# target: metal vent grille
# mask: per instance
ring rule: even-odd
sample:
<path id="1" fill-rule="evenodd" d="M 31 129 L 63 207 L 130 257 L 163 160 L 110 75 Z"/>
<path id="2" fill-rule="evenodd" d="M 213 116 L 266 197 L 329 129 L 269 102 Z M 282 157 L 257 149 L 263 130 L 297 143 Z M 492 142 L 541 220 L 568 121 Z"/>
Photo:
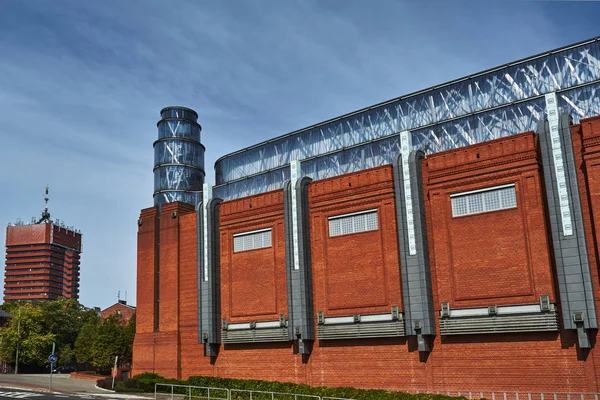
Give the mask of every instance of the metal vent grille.
<path id="1" fill-rule="evenodd" d="M 559 329 L 557 312 L 553 310 L 548 312 L 532 314 L 528 314 L 498 315 L 482 317 L 448 318 L 444 318 L 440 319 L 440 334 L 445 335 L 483 334 L 490 333 L 534 332 L 545 331 L 556 331 Z"/>
<path id="2" fill-rule="evenodd" d="M 317 336 L 319 340 L 351 339 L 368 338 L 395 337 L 405 336 L 405 331 L 404 322 L 400 314 L 400 319 L 396 321 L 382 322 L 346 324 L 332 325 L 317 325 Z"/>
<path id="3" fill-rule="evenodd" d="M 288 327 L 284 327 L 280 328 L 269 328 L 257 329 L 235 330 L 223 330 L 221 337 L 222 343 L 226 344 L 233 343 L 250 343 L 273 342 L 284 342 L 290 340 Z"/>
<path id="4" fill-rule="evenodd" d="M 517 206 L 515 185 L 496 187 L 460 194 L 452 195 L 452 213 L 454 217 L 493 211 L 504 209 L 513 208 Z"/>
<path id="5" fill-rule="evenodd" d="M 272 245 L 272 229 L 266 229 L 266 230 L 244 233 L 234 235 L 234 252 L 244 251 L 269 247 Z"/>
<path id="6" fill-rule="evenodd" d="M 378 217 L 376 209 L 362 212 L 331 217 L 329 219 L 329 236 L 332 237 L 369 231 L 373 231 L 378 229 Z"/>

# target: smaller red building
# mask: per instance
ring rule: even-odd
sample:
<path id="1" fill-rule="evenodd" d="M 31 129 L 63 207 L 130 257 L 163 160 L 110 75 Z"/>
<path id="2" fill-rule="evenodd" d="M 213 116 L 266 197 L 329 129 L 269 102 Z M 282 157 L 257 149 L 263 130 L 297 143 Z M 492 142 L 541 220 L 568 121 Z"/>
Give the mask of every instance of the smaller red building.
<path id="1" fill-rule="evenodd" d="M 125 300 L 119 300 L 118 302 L 111 306 L 101 311 L 100 314 L 101 318 L 104 319 L 114 314 L 121 315 L 124 321 L 128 322 L 132 317 L 135 313 L 136 309 L 135 306 L 128 305 Z"/>

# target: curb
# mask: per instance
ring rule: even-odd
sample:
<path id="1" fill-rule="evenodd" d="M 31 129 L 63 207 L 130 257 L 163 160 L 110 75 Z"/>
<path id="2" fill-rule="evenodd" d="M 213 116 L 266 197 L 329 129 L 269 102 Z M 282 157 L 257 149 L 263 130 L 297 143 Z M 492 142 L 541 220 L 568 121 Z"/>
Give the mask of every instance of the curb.
<path id="1" fill-rule="evenodd" d="M 100 390 L 109 392 L 113 393 L 117 393 L 113 390 L 102 388 L 97 385 L 95 385 L 95 388 Z"/>

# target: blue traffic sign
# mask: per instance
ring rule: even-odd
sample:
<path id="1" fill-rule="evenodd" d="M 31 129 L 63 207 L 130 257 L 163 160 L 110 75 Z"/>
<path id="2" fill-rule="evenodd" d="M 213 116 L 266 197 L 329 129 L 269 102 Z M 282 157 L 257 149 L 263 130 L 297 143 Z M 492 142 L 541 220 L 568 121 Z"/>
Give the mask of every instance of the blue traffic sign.
<path id="1" fill-rule="evenodd" d="M 51 363 L 55 363 L 57 360 L 57 356 L 55 354 L 51 354 L 48 358 L 48 359 Z"/>

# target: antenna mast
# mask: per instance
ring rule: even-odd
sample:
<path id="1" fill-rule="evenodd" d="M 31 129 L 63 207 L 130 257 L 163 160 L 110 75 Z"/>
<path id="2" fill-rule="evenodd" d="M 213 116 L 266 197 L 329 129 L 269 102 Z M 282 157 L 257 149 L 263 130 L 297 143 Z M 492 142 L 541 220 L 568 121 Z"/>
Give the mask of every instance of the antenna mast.
<path id="1" fill-rule="evenodd" d="M 46 185 L 44 201 L 45 199 L 45 205 L 42 213 L 42 217 L 38 220 L 37 224 L 45 223 L 49 223 L 51 222 L 50 218 L 50 214 L 48 210 L 49 192 L 49 186 L 47 186 Z"/>

